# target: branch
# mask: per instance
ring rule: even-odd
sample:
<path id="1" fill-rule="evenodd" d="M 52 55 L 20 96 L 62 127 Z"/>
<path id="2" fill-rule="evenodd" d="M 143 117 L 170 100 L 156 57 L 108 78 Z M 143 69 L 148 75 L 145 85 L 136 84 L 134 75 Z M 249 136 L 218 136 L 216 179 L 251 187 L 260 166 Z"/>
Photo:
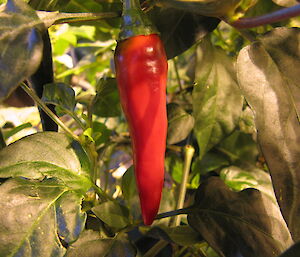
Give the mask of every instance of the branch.
<path id="1" fill-rule="evenodd" d="M 252 18 L 242 18 L 235 21 L 229 24 L 236 28 L 241 29 L 257 27 L 263 25 L 269 24 L 277 22 L 294 17 L 299 16 L 300 14 L 300 4 L 294 6 L 286 8 L 264 15 Z"/>

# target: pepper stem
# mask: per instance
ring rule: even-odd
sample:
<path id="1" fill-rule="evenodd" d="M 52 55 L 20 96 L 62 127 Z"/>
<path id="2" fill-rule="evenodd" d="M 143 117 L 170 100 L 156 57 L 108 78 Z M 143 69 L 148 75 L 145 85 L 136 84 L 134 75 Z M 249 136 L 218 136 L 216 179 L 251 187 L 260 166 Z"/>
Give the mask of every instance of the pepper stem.
<path id="1" fill-rule="evenodd" d="M 126 39 L 130 37 L 141 35 L 157 34 L 158 32 L 157 31 L 152 24 L 152 23 L 148 17 L 143 13 L 139 0 L 123 0 L 123 10 L 122 17 L 121 30 L 119 34 L 119 41 Z"/>

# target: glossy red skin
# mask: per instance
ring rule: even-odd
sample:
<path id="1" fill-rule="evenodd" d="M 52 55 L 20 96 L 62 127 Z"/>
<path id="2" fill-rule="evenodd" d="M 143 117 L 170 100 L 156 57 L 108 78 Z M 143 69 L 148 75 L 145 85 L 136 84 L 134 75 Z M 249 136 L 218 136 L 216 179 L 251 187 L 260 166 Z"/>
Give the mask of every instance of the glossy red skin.
<path id="1" fill-rule="evenodd" d="M 166 143 L 167 125 L 166 102 L 167 62 L 165 51 L 159 36 L 155 34 L 147 35 L 141 35 L 132 37 L 118 43 L 115 54 L 115 62 L 116 74 L 122 107 L 128 122 L 131 136 L 133 151 L 133 156 L 137 185 L 139 192 L 142 214 L 145 225 L 151 225 L 158 211 L 160 202 L 164 179 L 164 160 Z"/>

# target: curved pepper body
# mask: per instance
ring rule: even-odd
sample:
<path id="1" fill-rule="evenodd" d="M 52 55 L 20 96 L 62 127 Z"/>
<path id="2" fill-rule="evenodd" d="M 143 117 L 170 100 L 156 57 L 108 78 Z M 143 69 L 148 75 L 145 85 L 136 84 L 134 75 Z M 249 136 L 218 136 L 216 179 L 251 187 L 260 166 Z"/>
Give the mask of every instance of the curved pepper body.
<path id="1" fill-rule="evenodd" d="M 123 110 L 129 125 L 130 132 L 133 150 L 133 156 L 135 173 L 140 199 L 142 215 L 145 225 L 151 225 L 158 211 L 162 192 L 164 177 L 164 160 L 166 143 L 167 125 L 166 102 L 167 60 L 163 45 L 158 35 L 154 34 L 131 37 L 118 43 L 115 53 L 115 60 L 116 76 Z"/>

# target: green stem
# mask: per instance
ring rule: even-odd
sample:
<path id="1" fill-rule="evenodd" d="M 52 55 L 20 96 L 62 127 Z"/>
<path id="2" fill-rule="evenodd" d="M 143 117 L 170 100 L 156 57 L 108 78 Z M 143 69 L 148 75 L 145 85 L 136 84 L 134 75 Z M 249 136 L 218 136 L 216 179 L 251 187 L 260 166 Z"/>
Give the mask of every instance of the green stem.
<path id="1" fill-rule="evenodd" d="M 180 89 L 181 92 L 183 88 L 181 82 L 180 76 L 178 71 L 177 62 L 177 58 L 173 58 L 173 63 L 176 76 L 177 81 Z"/>
<path id="2" fill-rule="evenodd" d="M 41 100 L 35 93 L 31 88 L 24 83 L 22 83 L 21 86 L 24 91 L 29 95 L 44 112 L 59 126 L 70 136 L 75 140 L 80 142 L 80 140 L 78 136 L 76 135 L 66 126 L 65 125 Z"/>
<path id="3" fill-rule="evenodd" d="M 186 188 L 188 180 L 189 173 L 191 166 L 192 160 L 195 150 L 191 145 L 187 145 L 186 147 L 185 145 L 184 151 L 185 155 L 184 156 L 184 162 L 182 179 L 180 187 L 179 195 L 177 203 L 177 209 L 179 209 L 183 208 L 186 192 Z M 173 223 L 174 226 L 176 226 L 180 225 L 181 216 L 179 215 L 177 215 L 174 220 Z"/>
<path id="4" fill-rule="evenodd" d="M 192 207 L 191 205 L 190 207 L 179 209 L 172 211 L 158 214 L 155 219 L 155 220 L 160 219 L 176 216 L 182 214 L 187 214 L 191 213 L 194 209 L 193 205 Z"/>
<path id="5" fill-rule="evenodd" d="M 157 255 L 162 249 L 168 245 L 168 242 L 164 241 L 165 240 L 161 240 L 159 241 L 150 249 L 145 253 L 143 257 L 153 257 Z"/>
<path id="6" fill-rule="evenodd" d="M 108 200 L 114 201 L 115 200 L 108 195 L 99 187 L 95 184 L 93 182 L 93 188 L 98 196 L 99 196 L 100 200 L 104 202 Z"/>
<path id="7" fill-rule="evenodd" d="M 0 150 L 6 147 L 6 143 L 1 129 L 0 130 Z"/>

